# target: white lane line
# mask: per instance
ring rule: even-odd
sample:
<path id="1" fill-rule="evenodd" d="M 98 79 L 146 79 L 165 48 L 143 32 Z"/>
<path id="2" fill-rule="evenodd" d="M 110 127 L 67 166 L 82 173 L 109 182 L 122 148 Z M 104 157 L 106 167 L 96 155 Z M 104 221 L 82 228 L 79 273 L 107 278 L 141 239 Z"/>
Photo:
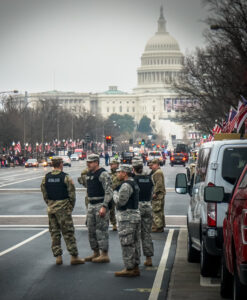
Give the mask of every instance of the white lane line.
<path id="1" fill-rule="evenodd" d="M 9 188 L 7 189 L 0 189 L 0 192 L 40 192 L 41 194 L 41 189 L 39 188 Z M 87 189 L 85 188 L 76 188 L 76 191 L 81 192 L 79 191 L 84 191 Z M 14 184 L 16 183 L 11 183 Z"/>
<path id="2" fill-rule="evenodd" d="M 149 300 L 157 300 L 159 295 L 163 277 L 165 270 L 167 262 L 170 249 L 172 241 L 173 233 L 174 233 L 174 229 L 170 229 L 167 237 L 163 253 L 161 259 L 155 278 L 151 292 L 149 298 Z"/>
<path id="3" fill-rule="evenodd" d="M 0 230 L 14 230 L 15 228 L 17 229 L 24 228 L 22 229 L 29 228 L 37 228 L 35 229 L 42 228 L 47 228 L 50 226 L 48 225 L 41 225 L 43 224 L 37 225 L 38 224 L 34 225 L 0 225 Z M 78 228 L 83 227 L 87 228 L 87 226 L 82 224 L 80 225 L 74 225 L 74 227 Z"/>
<path id="4" fill-rule="evenodd" d="M 6 186 L 12 185 L 24 182 L 34 180 L 39 178 L 43 178 L 45 176 L 43 175 L 44 176 L 40 176 L 27 179 L 19 181 L 17 181 L 10 183 L 2 185 L 0 185 L 0 188 Z"/>
<path id="5" fill-rule="evenodd" d="M 14 250 L 31 241 L 39 237 L 45 233 L 48 232 L 48 229 L 46 229 L 37 234 L 13 246 L 1 252 L 0 253 L 0 257 Z"/>
<path id="6" fill-rule="evenodd" d="M 200 286 L 205 287 L 220 287 L 220 278 L 218 278 L 204 277 L 200 275 Z"/>

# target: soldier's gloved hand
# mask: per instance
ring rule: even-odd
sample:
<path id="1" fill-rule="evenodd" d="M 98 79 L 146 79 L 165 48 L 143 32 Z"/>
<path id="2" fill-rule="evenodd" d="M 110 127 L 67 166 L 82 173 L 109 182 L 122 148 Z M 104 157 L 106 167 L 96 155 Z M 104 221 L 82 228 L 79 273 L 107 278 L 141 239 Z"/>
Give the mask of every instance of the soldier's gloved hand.
<path id="1" fill-rule="evenodd" d="M 155 194 L 153 194 L 153 199 L 156 199 L 157 197 L 157 195 Z"/>

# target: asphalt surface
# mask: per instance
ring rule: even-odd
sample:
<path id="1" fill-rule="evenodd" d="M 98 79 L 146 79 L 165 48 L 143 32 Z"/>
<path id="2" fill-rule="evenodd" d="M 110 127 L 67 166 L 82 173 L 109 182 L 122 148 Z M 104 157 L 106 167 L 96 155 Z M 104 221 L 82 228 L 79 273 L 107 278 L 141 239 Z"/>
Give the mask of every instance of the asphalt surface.
<path id="1" fill-rule="evenodd" d="M 64 243 L 64 264 L 60 266 L 55 266 L 55 261 L 50 248 L 51 244 L 50 235 L 47 228 L 46 207 L 40 191 L 41 178 L 52 169 L 43 167 L 26 169 L 22 167 L 0 169 L 0 282 L 1 300 L 9 299 L 13 300 L 26 299 L 127 299 L 168 299 L 181 300 L 181 293 L 186 292 L 186 299 L 190 299 L 190 295 L 193 291 L 191 284 L 187 290 L 184 284 L 180 286 L 170 283 L 172 269 L 178 272 L 175 260 L 181 248 L 177 250 L 177 241 L 179 232 L 186 230 L 186 217 L 189 200 L 188 196 L 177 195 L 174 191 L 176 173 L 185 172 L 185 168 L 180 166 L 171 167 L 167 165 L 161 168 L 164 172 L 167 191 L 165 206 L 165 213 L 168 226 L 164 233 L 152 234 L 155 252 L 153 260 L 153 267 L 147 268 L 143 266 L 144 259 L 142 255 L 141 270 L 141 276 L 137 278 L 114 278 L 114 272 L 122 269 L 123 265 L 118 234 L 110 229 L 110 253 L 111 264 L 99 264 L 88 263 L 78 266 L 70 266 L 70 258 Z M 73 162 L 71 169 L 65 166 L 65 170 L 73 179 L 77 189 L 77 200 L 73 214 L 76 227 L 76 235 L 80 256 L 84 257 L 91 253 L 87 236 L 87 230 L 84 225 L 86 211 L 84 203 L 85 191 L 76 181 L 85 165 L 85 161 Z M 184 282 L 192 276 L 198 279 L 195 283 L 197 289 L 201 292 L 199 272 L 190 271 L 185 258 L 182 265 L 178 264 L 184 272 L 185 276 Z M 186 238 L 179 244 L 182 249 L 186 249 Z M 202 291 L 200 295 L 200 300 L 209 299 Z"/>

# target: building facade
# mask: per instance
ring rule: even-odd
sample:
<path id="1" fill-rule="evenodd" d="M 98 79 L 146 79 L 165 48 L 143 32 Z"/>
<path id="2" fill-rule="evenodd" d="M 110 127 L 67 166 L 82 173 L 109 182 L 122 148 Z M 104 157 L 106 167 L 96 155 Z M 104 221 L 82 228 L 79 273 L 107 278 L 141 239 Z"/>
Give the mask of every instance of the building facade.
<path id="1" fill-rule="evenodd" d="M 57 101 L 61 107 L 69 110 L 78 116 L 85 112 L 89 112 L 96 115 L 101 115 L 106 118 L 115 113 L 120 115 L 127 114 L 132 115 L 137 123 L 144 115 L 150 118 L 152 123 L 152 127 L 158 132 L 163 134 L 164 138 L 170 142 L 173 135 L 178 139 L 184 139 L 186 129 L 183 125 L 176 122 L 176 116 L 186 107 L 194 103 L 185 99 L 180 99 L 173 89 L 173 83 L 179 83 L 184 57 L 180 50 L 178 42 L 167 32 L 166 25 L 166 21 L 163 14 L 163 9 L 161 6 L 158 22 L 158 29 L 154 36 L 149 39 L 145 47 L 144 52 L 141 57 L 141 65 L 137 70 L 137 86 L 133 89 L 133 93 L 126 93 L 118 90 L 117 86 L 110 86 L 106 92 L 100 93 L 85 93 L 63 92 L 54 91 L 32 94 L 29 95 L 30 100 L 36 101 L 44 99 Z"/>

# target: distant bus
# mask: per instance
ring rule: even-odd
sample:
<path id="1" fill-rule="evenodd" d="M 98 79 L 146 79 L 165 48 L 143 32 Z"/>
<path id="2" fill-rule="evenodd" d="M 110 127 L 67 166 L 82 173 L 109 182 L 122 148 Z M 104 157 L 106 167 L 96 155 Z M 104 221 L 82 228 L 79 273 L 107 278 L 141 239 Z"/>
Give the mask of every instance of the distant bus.
<path id="1" fill-rule="evenodd" d="M 189 153 L 189 149 L 188 145 L 184 144 L 177 144 L 176 149 L 175 147 L 174 153 L 183 153 L 185 155 L 187 163 L 188 161 Z"/>

